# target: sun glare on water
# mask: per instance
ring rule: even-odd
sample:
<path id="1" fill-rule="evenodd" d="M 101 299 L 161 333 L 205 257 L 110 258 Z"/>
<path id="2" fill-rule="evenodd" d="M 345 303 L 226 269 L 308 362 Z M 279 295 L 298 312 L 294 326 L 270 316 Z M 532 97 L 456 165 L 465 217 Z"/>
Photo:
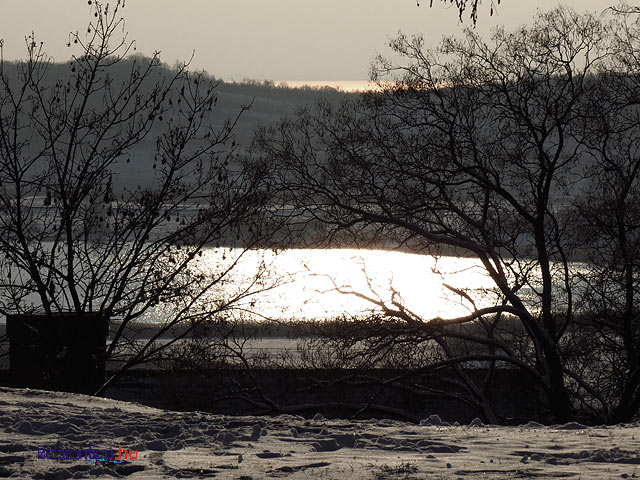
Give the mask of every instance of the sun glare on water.
<path id="1" fill-rule="evenodd" d="M 266 282 L 279 281 L 281 285 L 258 294 L 245 302 L 257 318 L 301 319 L 325 319 L 343 315 L 362 315 L 372 308 L 384 305 L 394 310 L 399 304 L 425 320 L 436 317 L 451 318 L 470 313 L 471 304 L 459 294 L 444 285 L 463 290 L 475 300 L 478 307 L 491 303 L 491 298 L 486 294 L 492 283 L 474 259 L 454 257 L 435 257 L 408 253 L 374 250 L 336 249 L 332 250 L 290 249 L 274 254 L 270 249 L 245 252 L 230 282 L 240 288 L 254 273 L 258 264 L 265 262 L 271 270 Z M 207 250 L 203 260 L 211 269 L 221 266 L 220 250 Z M 240 252 L 227 250 L 226 262 Z"/>

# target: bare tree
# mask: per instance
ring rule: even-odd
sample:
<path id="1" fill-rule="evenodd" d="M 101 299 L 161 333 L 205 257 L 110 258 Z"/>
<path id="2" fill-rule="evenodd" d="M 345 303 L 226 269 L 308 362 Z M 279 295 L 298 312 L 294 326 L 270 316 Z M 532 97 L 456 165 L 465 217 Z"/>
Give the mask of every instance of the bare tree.
<path id="1" fill-rule="evenodd" d="M 480 3 L 480 0 L 441 0 L 441 2 L 450 4 L 455 6 L 458 11 L 460 21 L 463 21 L 464 15 L 469 10 L 469 17 L 472 21 L 474 25 L 477 23 L 478 13 L 478 7 Z M 501 2 L 501 0 L 496 0 L 498 1 L 491 0 L 489 10 L 491 15 L 493 15 L 495 9 Z M 429 6 L 433 7 L 433 0 L 429 0 Z M 417 0 L 417 5 L 420 6 L 420 1 Z"/>
<path id="2" fill-rule="evenodd" d="M 640 13 L 640 7 L 633 5 L 629 5 L 629 3 L 625 1 L 621 1 L 616 5 L 610 7 L 610 10 L 615 13 L 623 15 L 638 14 Z"/>
<path id="3" fill-rule="evenodd" d="M 580 273 L 587 290 L 588 306 L 594 317 L 584 328 L 590 329 L 603 345 L 595 351 L 605 351 L 608 359 L 605 369 L 610 371 L 609 381 L 603 379 L 599 387 L 603 396 L 614 397 L 612 417 L 614 421 L 628 421 L 640 408 L 640 316 L 638 312 L 640 245 L 640 148 L 638 142 L 640 119 L 640 102 L 638 96 L 640 64 L 638 60 L 638 19 L 628 15 L 618 17 L 611 32 L 609 49 L 613 52 L 599 76 L 597 93 L 585 107 L 587 141 L 593 164 L 588 170 L 584 188 L 576 205 L 576 232 L 579 232 L 577 244 L 587 253 L 590 268 Z M 593 357 L 593 347 L 584 354 Z"/>
<path id="4" fill-rule="evenodd" d="M 112 4 L 92 3 L 93 19 L 84 33 L 70 33 L 69 47 L 78 51 L 64 69 L 53 63 L 32 34 L 27 38 L 27 60 L 0 63 L 0 272 L 0 313 L 57 313 L 99 314 L 120 320 L 107 352 L 109 356 L 133 345 L 126 335 L 132 325 L 151 314 L 160 326 L 146 342 L 130 351 L 123 369 L 145 360 L 179 338 L 161 344 L 155 341 L 177 324 L 189 326 L 229 311 L 258 287 L 265 266 L 256 261 L 254 273 L 233 288 L 222 289 L 241 257 L 261 234 L 258 216 L 263 199 L 260 187 L 261 170 L 232 162 L 235 146 L 233 129 L 238 119 L 214 122 L 213 112 L 217 99 L 215 85 L 205 74 L 189 72 L 187 63 L 170 70 L 160 62 L 159 56 L 125 58 L 136 45 L 127 39 L 121 14 L 124 2 Z M 203 247 L 233 248 L 225 255 L 208 256 Z"/>
<path id="5" fill-rule="evenodd" d="M 535 23 L 511 33 L 498 29 L 488 43 L 469 30 L 461 40 L 446 38 L 437 50 L 425 50 L 422 37 L 397 36 L 390 46 L 408 61 L 398 66 L 380 57 L 373 68 L 374 78 L 393 79 L 393 85 L 336 108 L 326 102 L 256 137 L 262 156 L 279 165 L 283 204 L 296 206 L 301 223 L 313 223 L 325 245 L 395 246 L 422 253 L 472 256 L 481 264 L 493 283 L 493 304 L 482 307 L 476 294 L 464 288 L 455 288 L 469 307 L 469 315 L 455 319 L 423 318 L 406 308 L 397 294 L 388 303 L 367 292 L 346 292 L 369 299 L 376 308 L 365 340 L 370 352 L 380 356 L 395 345 L 423 343 L 437 353 L 421 369 L 451 368 L 458 375 L 470 398 L 490 421 L 498 420 L 487 394 L 499 368 L 516 368 L 529 377 L 542 393 L 541 404 L 559 421 L 571 420 L 577 412 L 598 422 L 630 417 L 637 412 L 637 386 L 633 372 L 618 377 L 603 338 L 582 331 L 591 295 L 582 280 L 589 249 L 602 253 L 596 246 L 585 247 L 576 239 L 573 203 L 583 201 L 588 179 L 607 162 L 602 148 L 615 146 L 614 137 L 603 140 L 592 111 L 608 78 L 600 75 L 615 52 L 615 32 L 623 36 L 632 52 L 638 52 L 634 27 L 623 30 L 605 20 L 560 8 L 537 16 Z M 618 123 L 619 110 L 606 110 L 618 135 L 629 134 L 636 117 Z M 635 217 L 635 203 L 631 196 L 625 198 L 626 223 Z M 617 200 L 622 200 L 621 180 L 603 172 L 616 187 Z M 637 348 L 637 336 L 628 336 L 627 353 Z M 626 163 L 626 177 L 635 186 L 635 170 Z M 612 381 L 627 383 L 613 393 L 607 389 Z M 468 373 L 479 367 L 487 372 L 481 379 Z M 634 71 L 622 68 L 618 75 L 634 75 Z M 627 324 L 624 315 L 613 320 L 619 325 Z M 623 418 L 613 413 L 624 404 Z M 635 139 L 625 144 L 635 152 Z M 599 206 L 612 197 L 600 197 Z M 607 242 L 599 229 L 597 239 Z M 625 243 L 616 232 L 619 247 Z"/>

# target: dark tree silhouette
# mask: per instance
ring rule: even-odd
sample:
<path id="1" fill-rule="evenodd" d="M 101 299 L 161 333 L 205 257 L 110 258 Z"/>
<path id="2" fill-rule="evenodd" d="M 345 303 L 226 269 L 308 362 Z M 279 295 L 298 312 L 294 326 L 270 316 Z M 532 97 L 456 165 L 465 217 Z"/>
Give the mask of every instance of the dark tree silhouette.
<path id="1" fill-rule="evenodd" d="M 460 21 L 463 21 L 465 13 L 469 11 L 469 17 L 472 21 L 474 25 L 477 23 L 478 15 L 478 8 L 481 0 L 439 0 L 443 3 L 453 5 L 457 8 Z M 489 8 L 490 15 L 493 15 L 497 5 L 500 5 L 501 0 L 491 0 Z M 429 6 L 433 7 L 433 0 L 429 0 Z M 417 0 L 417 5 L 420 6 L 420 0 Z"/>
<path id="2" fill-rule="evenodd" d="M 640 14 L 640 7 L 632 5 L 629 5 L 627 2 L 623 1 L 616 5 L 609 8 L 615 13 L 624 15 L 635 14 Z"/>
<path id="3" fill-rule="evenodd" d="M 576 245 L 586 252 L 590 268 L 579 273 L 587 288 L 588 304 L 595 317 L 584 326 L 605 344 L 609 360 L 605 367 L 611 373 L 599 381 L 602 395 L 619 398 L 613 405 L 612 417 L 614 421 L 628 421 L 640 407 L 640 323 L 638 309 L 640 290 L 640 209 L 640 114 L 638 94 L 640 64 L 638 60 L 638 42 L 632 37 L 638 25 L 637 19 L 631 20 L 628 12 L 611 32 L 610 40 L 613 53 L 602 67 L 596 92 L 585 107 L 585 115 L 590 119 L 585 125 L 586 141 L 593 164 L 588 170 L 579 200 L 575 206 L 575 218 Z M 629 30 L 628 21 L 632 21 L 633 29 Z"/>
<path id="4" fill-rule="evenodd" d="M 380 57 L 374 66 L 374 78 L 394 81 L 382 90 L 336 107 L 326 102 L 256 136 L 260 153 L 277 170 L 283 205 L 298 211 L 298 224 L 314 227 L 312 240 L 329 245 L 389 246 L 430 254 L 465 255 L 476 259 L 493 283 L 493 291 L 482 295 L 493 302 L 483 307 L 476 291 L 455 288 L 470 314 L 457 318 L 422 318 L 404 306 L 400 291 L 384 302 L 372 292 L 344 291 L 368 299 L 374 307 L 371 317 L 351 323 L 350 334 L 329 333 L 339 351 L 369 366 L 382 363 L 389 354 L 422 345 L 422 365 L 413 364 L 412 370 L 455 372 L 466 391 L 466 401 L 475 404 L 488 421 L 499 421 L 488 393 L 500 369 L 515 368 L 530 378 L 541 392 L 541 406 L 561 422 L 575 418 L 576 411 L 594 421 L 616 421 L 633 418 L 639 407 L 637 356 L 640 334 L 637 310 L 637 170 L 636 135 L 638 103 L 630 93 L 636 91 L 638 23 L 621 17 L 605 20 L 560 8 L 538 16 L 533 24 L 510 33 L 498 29 L 488 43 L 469 30 L 462 39 L 445 39 L 436 50 L 425 50 L 422 37 L 397 36 L 390 46 L 408 62 L 399 66 Z M 594 291 L 603 299 L 608 316 L 595 304 Z M 470 375 L 480 367 L 485 375 Z"/>
<path id="5" fill-rule="evenodd" d="M 259 187 L 261 171 L 231 161 L 235 147 L 233 129 L 238 119 L 213 122 L 217 96 L 214 83 L 204 74 L 189 72 L 187 63 L 171 69 L 161 64 L 157 53 L 150 58 L 125 59 L 135 46 L 127 39 L 121 14 L 123 0 L 112 4 L 92 2 L 92 20 L 85 32 L 70 34 L 69 47 L 77 50 L 63 75 L 32 34 L 26 39 L 28 58 L 22 62 L 0 62 L 0 268 L 0 313 L 54 313 L 58 312 L 93 313 L 120 320 L 107 352 L 111 358 L 124 348 L 128 353 L 123 369 L 147 359 L 188 333 L 189 327 L 164 344 L 155 341 L 177 325 L 195 326 L 202 321 L 218 318 L 251 293 L 265 268 L 258 261 L 245 283 L 225 291 L 221 289 L 245 250 L 260 235 L 257 217 L 264 202 Z M 162 320 L 148 341 L 136 346 L 127 335 L 133 324 L 151 313 Z M 206 245 L 222 248 L 238 245 L 223 263 L 202 253 Z"/>

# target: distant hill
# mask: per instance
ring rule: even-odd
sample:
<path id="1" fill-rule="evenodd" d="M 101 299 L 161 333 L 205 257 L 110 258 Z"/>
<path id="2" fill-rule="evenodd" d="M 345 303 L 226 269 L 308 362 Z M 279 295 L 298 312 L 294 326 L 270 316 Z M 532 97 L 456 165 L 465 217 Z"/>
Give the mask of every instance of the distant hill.
<path id="1" fill-rule="evenodd" d="M 234 119 L 244 106 L 252 106 L 241 117 L 235 130 L 235 140 L 241 150 L 249 147 L 256 127 L 272 124 L 285 116 L 292 115 L 299 106 L 311 105 L 321 98 L 338 101 L 357 94 L 344 92 L 330 88 L 293 88 L 267 81 L 224 82 L 205 72 L 205 78 L 213 82 L 218 93 L 218 100 L 212 118 L 213 125 L 223 125 L 226 120 Z M 164 123 L 157 120 L 150 135 L 126 153 L 131 163 L 117 165 L 114 169 L 114 188 L 144 184 L 144 178 L 153 178 L 152 167 L 157 137 L 164 129 Z M 139 55 L 134 55 L 108 68 L 103 74 L 109 76 L 117 86 L 130 78 L 134 65 L 147 65 L 152 59 Z M 71 62 L 51 63 L 43 85 L 53 85 L 57 82 L 66 83 L 72 76 Z M 13 88 L 19 85 L 19 72 L 23 65 L 21 62 L 8 62 L 4 61 L 3 71 Z M 149 89 L 156 82 L 175 74 L 175 68 L 162 63 L 156 70 L 148 84 Z M 101 94 L 97 93 L 92 107 L 99 111 Z M 33 149 L 38 143 L 36 138 L 30 141 Z"/>

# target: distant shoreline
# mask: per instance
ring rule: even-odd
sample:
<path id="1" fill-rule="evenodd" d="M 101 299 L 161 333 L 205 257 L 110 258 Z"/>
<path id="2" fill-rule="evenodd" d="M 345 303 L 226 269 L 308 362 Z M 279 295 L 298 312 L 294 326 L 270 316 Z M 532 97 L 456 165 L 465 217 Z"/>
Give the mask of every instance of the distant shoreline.
<path id="1" fill-rule="evenodd" d="M 322 89 L 327 88 L 327 87 L 346 92 L 360 92 L 378 89 L 377 85 L 369 80 L 277 80 L 273 82 L 277 85 L 285 85 L 291 88 L 302 88 L 306 87 Z"/>

